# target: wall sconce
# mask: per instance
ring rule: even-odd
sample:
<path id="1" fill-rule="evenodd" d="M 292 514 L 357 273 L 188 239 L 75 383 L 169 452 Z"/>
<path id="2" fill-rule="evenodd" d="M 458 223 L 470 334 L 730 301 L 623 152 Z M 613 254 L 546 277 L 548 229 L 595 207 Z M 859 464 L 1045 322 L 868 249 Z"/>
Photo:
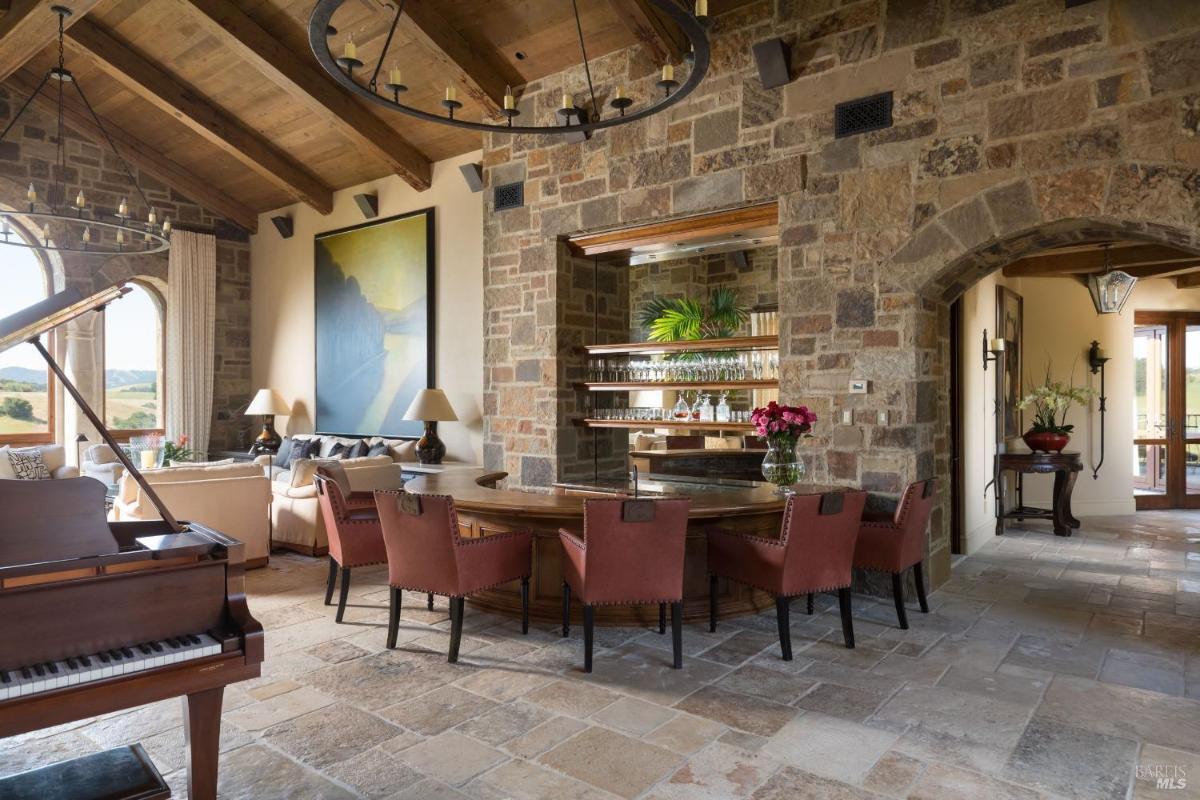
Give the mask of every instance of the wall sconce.
<path id="1" fill-rule="evenodd" d="M 999 363 L 1006 348 L 1006 341 L 1002 338 L 993 338 L 989 340 L 986 327 L 982 334 L 982 350 L 983 368 L 986 373 L 989 362 L 995 362 Z"/>
<path id="2" fill-rule="evenodd" d="M 1088 361 L 1092 373 L 1100 376 L 1099 408 L 1100 418 L 1100 457 L 1093 471 L 1093 480 L 1098 479 L 1098 474 L 1104 461 L 1105 451 L 1105 425 L 1106 405 L 1105 382 L 1105 364 L 1110 359 L 1101 348 L 1098 341 L 1092 340 L 1088 355 Z"/>

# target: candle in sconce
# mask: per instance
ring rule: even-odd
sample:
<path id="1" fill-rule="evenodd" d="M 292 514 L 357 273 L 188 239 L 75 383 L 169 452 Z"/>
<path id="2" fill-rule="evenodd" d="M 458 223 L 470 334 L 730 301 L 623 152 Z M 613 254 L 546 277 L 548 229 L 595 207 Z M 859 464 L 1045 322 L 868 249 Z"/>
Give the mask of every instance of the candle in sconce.
<path id="1" fill-rule="evenodd" d="M 508 110 L 512 110 L 516 108 L 515 98 L 512 92 L 511 86 L 506 86 L 504 97 L 504 109 Z"/>
<path id="2" fill-rule="evenodd" d="M 389 72 L 389 83 L 393 85 L 403 85 L 402 74 L 400 68 L 393 66 Z"/>
<path id="3" fill-rule="evenodd" d="M 85 198 L 84 191 L 80 190 L 75 200 L 75 204 L 77 208 L 82 209 L 85 207 L 86 200 Z"/>
<path id="4" fill-rule="evenodd" d="M 1002 338 L 991 338 L 989 345 L 991 352 L 1002 352 L 1006 350 L 1006 340 Z"/>
<path id="5" fill-rule="evenodd" d="M 168 235 L 171 231 L 171 225 L 169 217 L 165 217 L 162 228 L 162 233 L 164 236 Z"/>
<path id="6" fill-rule="evenodd" d="M 149 212 L 148 217 L 148 223 L 153 226 L 157 220 L 156 210 L 152 207 Z"/>
<path id="7" fill-rule="evenodd" d="M 615 99 L 625 99 L 625 90 L 623 85 L 617 85 L 615 92 Z"/>
<path id="8" fill-rule="evenodd" d="M 27 198 L 28 202 L 32 203 L 36 202 L 37 198 L 37 193 L 33 183 L 30 183 L 27 192 Z"/>
<path id="9" fill-rule="evenodd" d="M 706 17 L 708 14 L 708 4 L 707 0 L 697 0 L 695 7 L 695 16 L 700 17 Z"/>
<path id="10" fill-rule="evenodd" d="M 127 200 L 123 198 L 119 206 L 118 211 L 118 215 L 122 217 L 127 217 L 129 213 L 129 209 L 128 205 Z"/>
<path id="11" fill-rule="evenodd" d="M 119 229 L 116 232 L 116 242 L 119 244 L 123 244 L 125 240 L 124 234 L 123 230 Z"/>
<path id="12" fill-rule="evenodd" d="M 662 73 L 662 81 L 674 81 L 674 66 L 671 64 L 667 64 L 663 66 Z"/>
<path id="13" fill-rule="evenodd" d="M 455 87 L 450 86 L 446 88 L 445 96 L 445 100 L 449 102 L 457 102 L 457 93 Z"/>
<path id="14" fill-rule="evenodd" d="M 353 35 L 349 35 L 345 43 L 343 50 L 343 58 L 353 60 L 357 60 L 357 47 L 353 39 Z"/>
<path id="15" fill-rule="evenodd" d="M 1097 352 L 1097 356 L 1099 360 L 1104 360 L 1108 359 L 1106 351 L 1100 348 Z"/>
<path id="16" fill-rule="evenodd" d="M 82 236 L 82 240 L 85 244 L 90 243 L 92 238 L 90 231 L 90 227 L 85 227 Z"/>
<path id="17" fill-rule="evenodd" d="M 562 96 L 562 109 L 570 109 L 574 108 L 574 102 L 572 96 L 568 93 L 564 93 Z"/>

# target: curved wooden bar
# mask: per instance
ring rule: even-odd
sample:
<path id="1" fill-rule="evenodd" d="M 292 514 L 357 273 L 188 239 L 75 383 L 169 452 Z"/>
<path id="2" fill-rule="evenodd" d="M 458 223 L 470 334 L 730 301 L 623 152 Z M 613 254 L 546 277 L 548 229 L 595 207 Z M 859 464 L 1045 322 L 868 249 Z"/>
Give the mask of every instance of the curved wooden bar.
<path id="1" fill-rule="evenodd" d="M 404 488 L 416 494 L 447 495 L 454 499 L 463 536 L 481 536 L 518 529 L 533 530 L 534 541 L 530 599 L 531 618 L 545 622 L 561 620 L 561 545 L 557 534 L 560 527 L 582 534 L 584 493 L 563 492 L 544 494 L 493 488 L 506 475 L 479 470 L 459 470 L 411 479 Z M 741 530 L 772 538 L 779 537 L 784 502 L 768 485 L 751 488 L 713 487 L 713 491 L 677 492 L 669 496 L 690 496 L 692 503 L 685 554 L 684 617 L 685 622 L 707 622 L 709 604 L 706 534 L 710 526 Z M 718 612 L 723 617 L 754 613 L 774 605 L 773 598 L 764 593 L 722 580 L 719 585 Z M 515 583 L 471 596 L 468 601 L 478 609 L 514 617 L 520 614 L 520 585 Z M 597 625 L 658 625 L 657 606 L 606 606 L 595 609 Z M 571 614 L 577 621 L 582 609 L 575 603 Z"/>

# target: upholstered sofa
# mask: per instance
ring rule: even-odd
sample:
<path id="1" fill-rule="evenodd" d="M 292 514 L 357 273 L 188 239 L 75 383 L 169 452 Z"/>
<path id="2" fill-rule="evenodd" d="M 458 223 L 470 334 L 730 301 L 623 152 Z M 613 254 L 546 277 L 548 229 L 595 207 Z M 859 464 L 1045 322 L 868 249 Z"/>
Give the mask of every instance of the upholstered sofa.
<path id="1" fill-rule="evenodd" d="M 273 540 L 275 545 L 313 556 L 325 555 L 328 551 L 328 539 L 314 479 L 317 469 L 322 463 L 330 463 L 331 459 L 301 459 L 289 465 L 288 469 L 279 473 L 271 485 L 272 495 Z M 370 457 L 336 460 L 344 469 L 352 491 L 359 492 L 400 488 L 403 484 L 401 467 L 389 454 Z"/>
<path id="2" fill-rule="evenodd" d="M 163 502 L 178 519 L 202 523 L 244 543 L 247 567 L 266 566 L 269 554 L 269 511 L 271 496 L 270 482 L 257 462 L 208 466 L 181 467 L 142 471 L 143 475 Z M 110 518 L 115 521 L 158 519 L 160 515 L 136 481 L 127 473 L 120 478 Z"/>
<path id="3" fill-rule="evenodd" d="M 119 481 L 125 470 L 113 449 L 106 444 L 93 444 L 84 452 L 81 464 L 81 471 L 84 477 L 91 477 L 108 485 L 114 485 Z"/>
<path id="4" fill-rule="evenodd" d="M 25 447 L 12 447 L 11 451 L 22 452 L 36 450 L 40 452 L 44 463 L 52 479 L 62 479 L 79 477 L 79 471 L 77 467 L 66 464 L 66 453 L 64 445 L 50 444 Z M 9 465 L 8 453 L 10 448 L 6 447 L 0 447 L 0 458 L 4 458 L 4 467 Z M 10 470 L 3 470 L 3 477 L 11 479 L 16 476 L 9 475 Z"/>
<path id="5" fill-rule="evenodd" d="M 415 440 L 377 437 L 352 438 L 311 434 L 298 434 L 285 437 L 279 450 L 270 460 L 272 479 L 290 481 L 290 475 L 284 476 L 292 471 L 293 462 L 302 458 L 307 459 L 358 459 L 369 456 L 388 455 L 395 463 L 417 461 Z M 303 445 L 311 447 L 311 451 L 299 456 Z M 259 462 L 265 461 L 265 457 L 259 457 Z"/>

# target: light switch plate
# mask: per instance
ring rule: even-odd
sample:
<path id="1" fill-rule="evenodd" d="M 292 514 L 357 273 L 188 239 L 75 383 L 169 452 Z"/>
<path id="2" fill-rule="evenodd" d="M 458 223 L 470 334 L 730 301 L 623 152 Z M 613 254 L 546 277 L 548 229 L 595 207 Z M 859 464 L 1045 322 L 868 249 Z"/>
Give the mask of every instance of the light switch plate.
<path id="1" fill-rule="evenodd" d="M 843 409 L 841 412 L 841 423 L 845 425 L 849 425 L 853 424 L 853 411 L 849 409 Z"/>
<path id="2" fill-rule="evenodd" d="M 848 390 L 850 394 L 866 394 L 869 390 L 869 380 L 851 379 L 849 382 L 849 386 Z"/>
<path id="3" fill-rule="evenodd" d="M 878 424 L 885 426 L 889 424 L 889 411 L 885 410 L 879 410 L 878 413 Z"/>

